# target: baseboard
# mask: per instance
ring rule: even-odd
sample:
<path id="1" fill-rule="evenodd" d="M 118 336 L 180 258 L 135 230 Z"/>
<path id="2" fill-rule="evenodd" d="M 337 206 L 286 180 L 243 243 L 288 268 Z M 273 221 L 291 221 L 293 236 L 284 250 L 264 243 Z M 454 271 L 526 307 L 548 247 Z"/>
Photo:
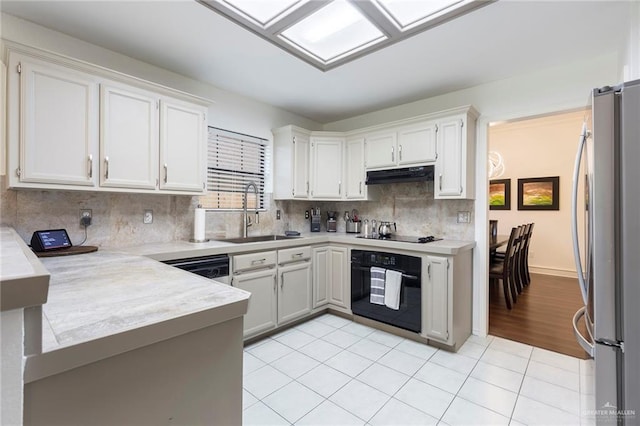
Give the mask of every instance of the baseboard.
<path id="1" fill-rule="evenodd" d="M 531 274 L 532 273 L 556 276 L 569 278 L 573 278 L 577 279 L 577 275 L 576 271 L 556 268 L 552 268 L 535 266 L 530 266 L 529 270 Z"/>

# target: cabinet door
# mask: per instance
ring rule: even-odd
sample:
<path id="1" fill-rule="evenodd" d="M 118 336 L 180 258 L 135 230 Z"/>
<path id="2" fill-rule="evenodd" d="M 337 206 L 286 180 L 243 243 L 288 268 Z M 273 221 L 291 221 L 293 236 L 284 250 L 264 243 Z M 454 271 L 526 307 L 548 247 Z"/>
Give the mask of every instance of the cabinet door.
<path id="1" fill-rule="evenodd" d="M 422 300 L 426 300 L 425 319 L 425 328 L 427 337 L 433 338 L 443 342 L 447 341 L 449 337 L 449 262 L 446 257 L 428 256 L 426 264 L 427 270 L 427 277 L 425 289 L 426 297 Z"/>
<path id="2" fill-rule="evenodd" d="M 277 304 L 276 269 L 269 269 L 234 276 L 232 280 L 232 286 L 251 292 L 251 295 L 248 306 L 248 310 L 244 317 L 244 337 L 250 337 L 265 331 L 275 328 L 277 317 Z"/>
<path id="3" fill-rule="evenodd" d="M 160 126 L 160 154 L 161 174 L 160 189 L 196 192 L 203 192 L 205 179 L 206 167 L 205 161 L 206 157 L 206 110 L 198 106 L 184 103 L 175 100 L 163 99 L 161 103 Z"/>
<path id="4" fill-rule="evenodd" d="M 329 250 L 328 247 L 313 248 L 313 309 L 327 304 L 329 300 L 328 295 L 328 285 L 330 277 L 331 269 Z"/>
<path id="5" fill-rule="evenodd" d="M 304 199 L 308 198 L 310 190 L 309 185 L 309 173 L 310 151 L 310 140 L 308 136 L 294 131 L 293 140 L 293 149 L 294 153 L 293 158 L 293 198 L 300 198 Z"/>
<path id="6" fill-rule="evenodd" d="M 158 104 L 157 97 L 151 93 L 129 87 L 119 87 L 107 85 L 101 85 L 101 131 L 100 180 L 101 186 L 146 189 L 153 189 L 157 188 L 158 172 Z"/>
<path id="7" fill-rule="evenodd" d="M 436 131 L 437 127 L 435 122 L 430 122 L 401 129 L 398 133 L 398 165 L 422 164 L 436 161 Z"/>
<path id="8" fill-rule="evenodd" d="M 278 325 L 286 323 L 304 316 L 310 313 L 312 300 L 311 277 L 311 262 L 302 262 L 294 264 L 279 267 L 278 312 Z"/>
<path id="9" fill-rule="evenodd" d="M 20 73 L 20 175 L 20 182 L 30 182 L 92 186 L 96 186 L 98 145 L 98 85 L 89 75 L 51 64 L 23 61 L 16 66 Z"/>
<path id="10" fill-rule="evenodd" d="M 342 198 L 342 163 L 344 140 L 339 138 L 311 138 L 312 151 L 312 163 L 311 198 L 338 199 Z"/>
<path id="11" fill-rule="evenodd" d="M 329 286 L 329 303 L 346 308 L 350 308 L 350 286 L 348 270 L 347 253 L 347 249 L 339 247 L 331 247 L 329 252 L 330 258 L 330 278 L 328 282 Z"/>
<path id="12" fill-rule="evenodd" d="M 346 155 L 344 171 L 345 181 L 345 198 L 350 199 L 366 199 L 367 195 L 366 187 L 365 183 L 366 175 L 364 164 L 364 138 L 356 138 L 346 140 Z"/>
<path id="13" fill-rule="evenodd" d="M 439 123 L 437 138 L 438 153 L 438 157 L 435 168 L 435 175 L 434 192 L 436 197 L 449 197 L 453 198 L 461 196 L 463 191 L 462 184 L 462 171 L 464 155 L 463 148 L 463 135 L 462 131 L 463 123 L 463 118 L 457 117 Z"/>
<path id="14" fill-rule="evenodd" d="M 365 139 L 366 144 L 365 149 L 365 165 L 366 169 L 371 169 L 396 166 L 397 162 L 396 159 L 397 155 L 396 151 L 397 147 L 396 132 L 390 133 L 367 135 Z"/>

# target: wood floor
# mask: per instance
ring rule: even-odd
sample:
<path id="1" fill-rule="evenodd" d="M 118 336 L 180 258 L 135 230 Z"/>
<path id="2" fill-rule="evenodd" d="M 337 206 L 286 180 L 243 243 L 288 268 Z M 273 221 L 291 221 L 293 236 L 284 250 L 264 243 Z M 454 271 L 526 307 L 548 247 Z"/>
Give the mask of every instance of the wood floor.
<path id="1" fill-rule="evenodd" d="M 489 293 L 489 334 L 506 338 L 538 347 L 584 359 L 588 358 L 587 354 L 577 343 L 573 333 L 572 320 L 574 314 L 583 304 L 578 284 L 576 279 L 537 274 L 531 274 L 532 282 L 519 296 L 511 311 L 506 308 L 501 281 L 497 286 L 490 284 Z"/>

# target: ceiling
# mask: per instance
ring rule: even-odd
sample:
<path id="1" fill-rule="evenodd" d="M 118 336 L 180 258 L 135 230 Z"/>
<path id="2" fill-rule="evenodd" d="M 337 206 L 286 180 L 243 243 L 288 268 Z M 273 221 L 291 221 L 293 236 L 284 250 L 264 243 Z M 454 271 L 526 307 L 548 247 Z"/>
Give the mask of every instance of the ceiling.
<path id="1" fill-rule="evenodd" d="M 2 0 L 2 12 L 7 13 L 140 60 L 295 113 L 320 123 L 326 123 L 409 102 L 557 65 L 612 53 L 622 49 L 628 31 L 625 22 L 631 4 L 626 1 L 589 1 L 571 0 L 549 1 L 500 0 L 461 17 L 326 72 L 319 70 L 233 23 L 193 0 L 97 1 L 20 1 Z"/>

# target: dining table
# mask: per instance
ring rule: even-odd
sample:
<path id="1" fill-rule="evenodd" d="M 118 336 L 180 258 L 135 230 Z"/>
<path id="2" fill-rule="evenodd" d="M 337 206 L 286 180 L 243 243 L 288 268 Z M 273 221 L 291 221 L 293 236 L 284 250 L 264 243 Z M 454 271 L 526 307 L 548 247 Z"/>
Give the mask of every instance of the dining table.
<path id="1" fill-rule="evenodd" d="M 496 254 L 498 248 L 508 243 L 509 239 L 509 235 L 498 235 L 494 238 L 490 238 L 489 241 L 490 245 L 489 246 L 490 255 L 490 259 L 493 260 Z"/>

